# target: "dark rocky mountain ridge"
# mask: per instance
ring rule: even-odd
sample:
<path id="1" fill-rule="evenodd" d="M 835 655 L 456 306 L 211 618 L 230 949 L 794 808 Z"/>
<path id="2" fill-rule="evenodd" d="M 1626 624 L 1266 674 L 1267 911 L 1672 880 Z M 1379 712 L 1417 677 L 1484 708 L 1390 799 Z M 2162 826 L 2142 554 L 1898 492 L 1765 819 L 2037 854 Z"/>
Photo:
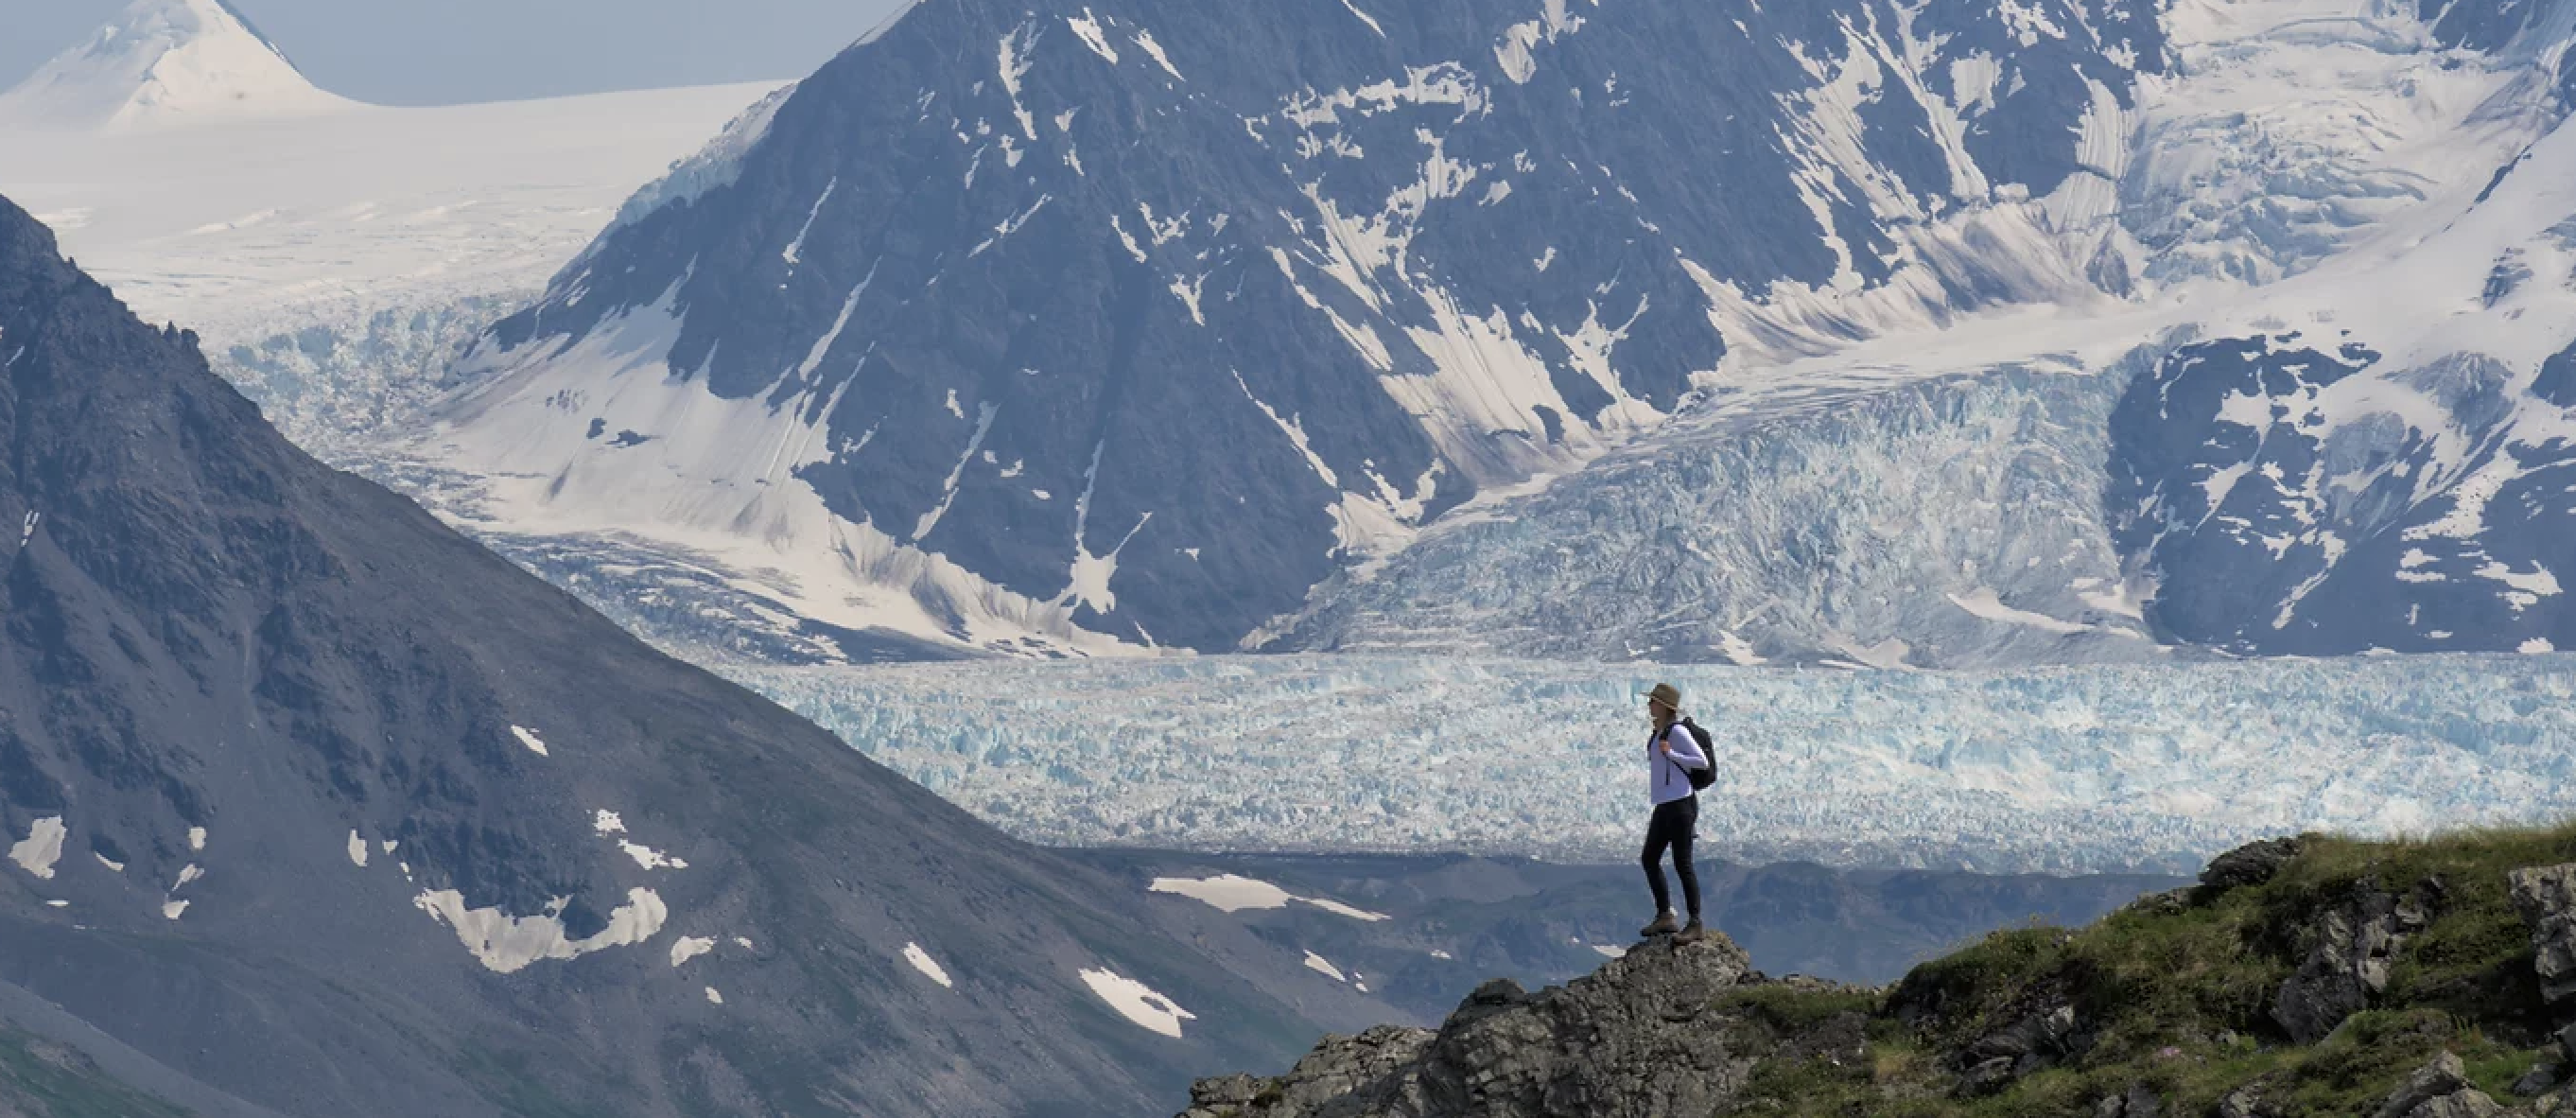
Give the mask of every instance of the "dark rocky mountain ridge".
<path id="1" fill-rule="evenodd" d="M 175 329 L 150 330 L 59 255 L 47 230 L 0 200 L 0 514 L 14 527 L 0 613 L 0 1011 L 12 1024 L 185 1091 L 164 1096 L 207 1114 L 1129 1113 L 1173 1096 L 1193 1068 L 1291 1050 L 1313 1026 L 1391 1013 L 1219 918 L 1133 905 L 1108 877 L 1007 838 L 764 700 L 660 655 L 381 488 L 324 468 L 284 442 Z"/>

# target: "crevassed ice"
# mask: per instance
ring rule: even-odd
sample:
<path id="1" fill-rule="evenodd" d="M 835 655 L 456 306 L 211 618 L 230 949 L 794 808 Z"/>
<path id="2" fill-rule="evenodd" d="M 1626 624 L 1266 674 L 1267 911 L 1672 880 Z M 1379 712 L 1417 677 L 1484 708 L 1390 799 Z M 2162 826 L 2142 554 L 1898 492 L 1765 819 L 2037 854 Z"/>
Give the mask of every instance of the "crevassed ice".
<path id="1" fill-rule="evenodd" d="M 1718 740 L 1719 786 L 1703 798 L 1702 841 L 1729 859 L 2055 872 L 2197 868 L 2208 856 L 2245 840 L 2318 828 L 2379 835 L 2560 816 L 2576 810 L 2576 786 L 2562 777 L 2576 741 L 2576 657 L 2542 654 L 2106 666 L 1953 674 L 1507 661 L 1444 657 L 1199 658 L 1173 662 L 727 669 L 906 775 L 1030 842 L 1294 850 L 1471 850 L 1605 861 L 1631 858 L 1646 796 L 1634 687 L 1669 679 Z M 1209 902 L 1287 904 L 1288 891 L 1248 879 L 1220 885 Z M 1224 709 L 1225 756 L 1212 764 L 1205 723 L 1173 712 Z M 1173 878 L 1161 891 L 1195 895 L 1206 886 Z"/>

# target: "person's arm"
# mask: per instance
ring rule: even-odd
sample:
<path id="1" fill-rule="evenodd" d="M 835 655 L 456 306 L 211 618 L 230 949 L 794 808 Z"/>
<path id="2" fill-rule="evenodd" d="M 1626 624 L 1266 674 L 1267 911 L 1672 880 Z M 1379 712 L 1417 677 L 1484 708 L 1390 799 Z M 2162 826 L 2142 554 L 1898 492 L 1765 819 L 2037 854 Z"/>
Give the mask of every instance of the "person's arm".
<path id="1" fill-rule="evenodd" d="M 1676 722 L 1669 730 L 1666 736 L 1666 753 L 1677 763 L 1686 768 L 1703 770 L 1711 768 L 1712 761 L 1699 749 L 1695 737 L 1687 728 Z"/>

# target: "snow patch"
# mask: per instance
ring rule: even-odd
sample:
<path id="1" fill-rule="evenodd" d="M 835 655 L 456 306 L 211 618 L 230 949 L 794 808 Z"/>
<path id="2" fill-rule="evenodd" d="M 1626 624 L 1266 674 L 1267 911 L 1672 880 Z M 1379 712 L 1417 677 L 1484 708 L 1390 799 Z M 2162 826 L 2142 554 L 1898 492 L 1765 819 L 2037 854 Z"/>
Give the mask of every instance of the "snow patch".
<path id="1" fill-rule="evenodd" d="M 674 968 L 678 968 L 691 959 L 712 952 L 718 942 L 712 937 L 683 937 L 676 938 L 669 952 L 670 965 Z"/>
<path id="2" fill-rule="evenodd" d="M 1171 877 L 1156 877 L 1149 885 L 1149 891 L 1179 895 L 1195 899 L 1229 913 L 1249 909 L 1282 909 L 1294 898 L 1287 891 L 1271 883 L 1233 874 L 1224 874 L 1208 878 L 1194 879 Z"/>
<path id="3" fill-rule="evenodd" d="M 1151 1031 L 1170 1038 L 1182 1037 L 1182 1021 L 1194 1020 L 1196 1016 L 1144 984 L 1106 969 L 1082 969 L 1079 975 L 1095 996 L 1132 1022 Z"/>
<path id="4" fill-rule="evenodd" d="M 570 898 L 556 898 L 543 913 L 532 916 L 509 916 L 496 907 L 469 909 L 458 890 L 424 891 L 415 898 L 415 906 L 454 931 L 471 954 L 489 970 L 508 975 L 544 959 L 566 960 L 609 948 L 641 943 L 660 931 L 670 915 L 663 901 L 650 889 L 630 888 L 627 902 L 610 912 L 606 927 L 594 935 L 577 941 L 568 937 L 559 916 Z"/>
<path id="5" fill-rule="evenodd" d="M 540 756 L 548 756 L 548 749 L 535 732 L 513 724 L 510 729 L 519 742 L 532 752 Z"/>
<path id="6" fill-rule="evenodd" d="M 1338 982 L 1346 983 L 1350 981 L 1342 972 L 1327 960 L 1313 951 L 1309 950 L 1304 953 L 1303 965 L 1308 969 L 1329 977 Z"/>
<path id="7" fill-rule="evenodd" d="M 40 879 L 49 880 L 54 877 L 55 867 L 61 856 L 67 829 L 61 816 L 38 818 L 32 823 L 29 836 L 13 845 L 8 857 L 29 873 Z"/>
<path id="8" fill-rule="evenodd" d="M 368 863 L 369 853 L 368 846 L 357 830 L 353 829 L 348 833 L 346 844 L 346 852 L 350 861 L 359 868 L 365 868 Z"/>
<path id="9" fill-rule="evenodd" d="M 953 988 L 954 982 L 941 966 L 916 942 L 907 942 L 902 951 L 903 958 L 920 973 L 944 988 Z"/>

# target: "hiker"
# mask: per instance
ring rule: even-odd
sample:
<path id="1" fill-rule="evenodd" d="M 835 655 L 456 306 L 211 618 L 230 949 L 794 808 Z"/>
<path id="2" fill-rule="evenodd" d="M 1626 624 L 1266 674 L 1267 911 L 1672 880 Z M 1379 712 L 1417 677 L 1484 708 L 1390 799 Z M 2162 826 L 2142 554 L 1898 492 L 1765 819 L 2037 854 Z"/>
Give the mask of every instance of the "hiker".
<path id="1" fill-rule="evenodd" d="M 1643 937 L 1679 932 L 1677 942 L 1692 941 L 1702 937 L 1701 898 L 1691 854 L 1698 808 L 1696 791 L 1713 780 L 1712 762 L 1680 710 L 1681 693 L 1669 683 L 1658 683 L 1647 695 L 1647 705 L 1654 729 L 1649 745 L 1650 787 L 1653 809 L 1641 858 L 1659 915 L 1640 932 Z M 1688 912 L 1687 925 L 1678 921 L 1672 908 L 1661 861 L 1669 846 Z"/>

